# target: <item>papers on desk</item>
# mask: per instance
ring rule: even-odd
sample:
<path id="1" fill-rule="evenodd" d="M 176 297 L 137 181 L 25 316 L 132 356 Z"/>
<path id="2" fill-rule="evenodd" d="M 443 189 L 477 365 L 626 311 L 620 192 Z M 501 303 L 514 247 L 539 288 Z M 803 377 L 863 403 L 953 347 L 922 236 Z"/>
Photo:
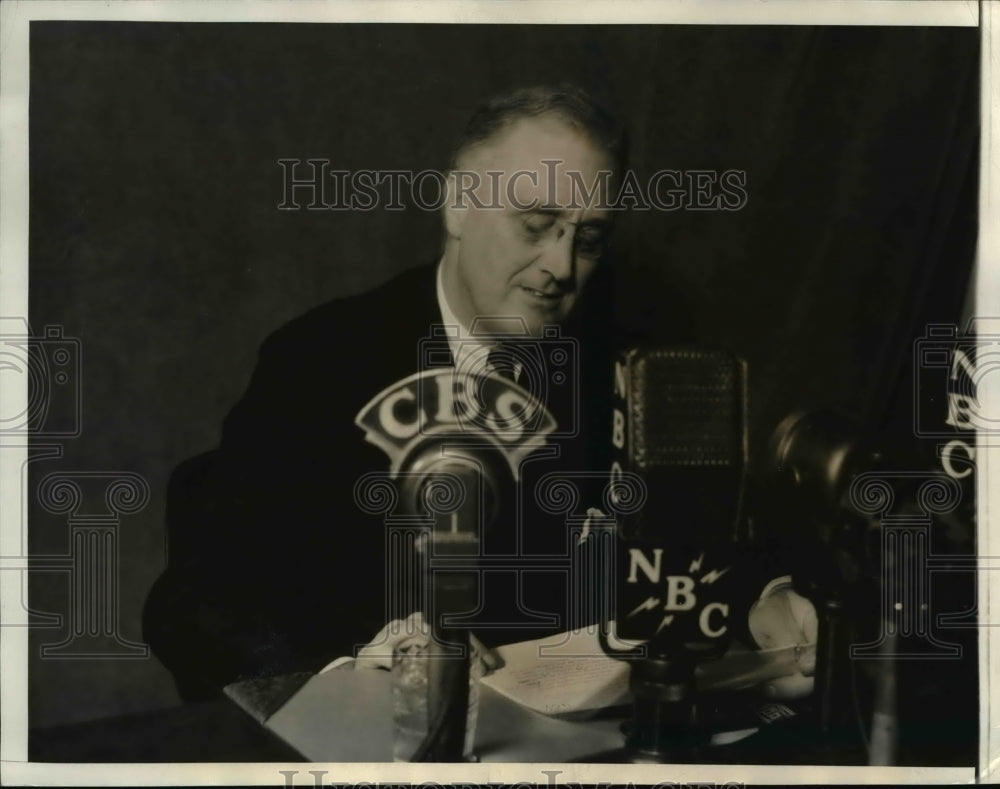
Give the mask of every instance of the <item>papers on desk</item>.
<path id="1" fill-rule="evenodd" d="M 816 654 L 816 643 L 762 650 L 750 649 L 735 641 L 725 655 L 718 659 L 701 664 L 696 672 L 697 685 L 700 690 L 725 691 L 741 690 L 800 673 L 804 667 L 811 673 L 815 666 Z M 782 698 L 793 698 L 787 695 Z"/>
<path id="2" fill-rule="evenodd" d="M 482 679 L 476 749 L 484 761 L 559 761 L 575 759 L 622 745 L 617 719 L 604 717 L 583 721 L 598 710 L 628 702 L 629 664 L 603 655 L 594 630 L 584 630 L 501 647 L 497 650 L 506 665 Z M 227 688 L 227 695 L 309 760 L 375 762 L 392 760 L 392 705 L 390 673 L 381 669 L 333 670 L 313 676 L 287 698 L 304 679 L 298 675 L 264 682 L 238 683 Z M 700 666 L 696 675 L 700 690 L 736 690 L 794 674 L 798 666 L 814 661 L 815 645 L 758 651 L 735 645 L 724 657 Z"/>
<path id="3" fill-rule="evenodd" d="M 390 672 L 374 669 L 331 671 L 313 676 L 295 695 L 262 724 L 298 751 L 307 760 L 320 762 L 390 762 L 393 758 L 393 715 Z M 483 762 L 557 762 L 574 760 L 619 747 L 623 740 L 617 719 L 571 721 L 542 715 L 525 708 L 487 687 L 481 690 L 475 752 Z M 230 694 L 238 702 L 246 694 Z"/>
<path id="4" fill-rule="evenodd" d="M 523 706 L 549 716 L 585 717 L 601 709 L 629 703 L 629 663 L 608 657 L 600 648 L 596 629 L 590 628 L 500 647 L 497 651 L 504 662 L 503 667 L 480 680 L 501 694 Z M 795 674 L 801 665 L 809 665 L 814 661 L 815 645 L 759 650 L 752 650 L 735 643 L 723 657 L 700 665 L 695 673 L 699 690 L 737 690 L 752 687 L 771 680 Z"/>
<path id="5" fill-rule="evenodd" d="M 521 705 L 549 716 L 575 716 L 627 703 L 630 698 L 628 686 L 630 669 L 628 664 L 606 656 L 599 646 L 596 630 L 586 629 L 500 647 L 496 650 L 504 662 L 502 667 L 483 678 L 481 682 Z"/>

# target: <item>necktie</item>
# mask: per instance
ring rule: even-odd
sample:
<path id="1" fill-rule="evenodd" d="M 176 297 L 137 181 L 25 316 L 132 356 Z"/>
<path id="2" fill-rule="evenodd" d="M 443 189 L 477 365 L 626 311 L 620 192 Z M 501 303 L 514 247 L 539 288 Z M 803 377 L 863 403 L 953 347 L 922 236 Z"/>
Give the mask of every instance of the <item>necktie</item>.
<path id="1" fill-rule="evenodd" d="M 516 383 L 515 368 L 515 357 L 511 350 L 502 344 L 498 344 L 491 349 L 488 354 L 487 359 L 488 364 L 495 373 L 511 381 Z"/>

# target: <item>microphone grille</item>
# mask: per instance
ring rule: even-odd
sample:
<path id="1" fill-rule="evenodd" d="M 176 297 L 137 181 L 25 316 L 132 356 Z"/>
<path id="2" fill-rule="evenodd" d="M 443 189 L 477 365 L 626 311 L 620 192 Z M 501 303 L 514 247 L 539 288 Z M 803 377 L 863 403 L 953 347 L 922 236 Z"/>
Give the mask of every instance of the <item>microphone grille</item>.
<path id="1" fill-rule="evenodd" d="M 690 349 L 637 349 L 629 354 L 630 420 L 632 461 L 639 468 L 662 467 L 740 467 L 745 463 L 747 451 L 746 427 L 745 366 L 738 358 L 721 351 Z"/>

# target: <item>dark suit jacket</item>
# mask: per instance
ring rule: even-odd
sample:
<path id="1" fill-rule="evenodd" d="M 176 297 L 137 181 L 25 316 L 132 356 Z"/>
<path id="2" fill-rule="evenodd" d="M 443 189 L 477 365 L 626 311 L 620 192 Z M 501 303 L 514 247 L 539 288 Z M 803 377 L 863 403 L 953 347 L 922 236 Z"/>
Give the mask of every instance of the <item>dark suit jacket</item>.
<path id="1" fill-rule="evenodd" d="M 237 679 L 314 669 L 366 642 L 386 623 L 388 598 L 400 579 L 386 577 L 386 528 L 381 518 L 360 512 L 353 499 L 354 484 L 363 473 L 388 469 L 388 457 L 367 442 L 353 421 L 356 414 L 376 393 L 420 369 L 419 343 L 440 320 L 434 265 L 410 270 L 371 292 L 319 306 L 273 333 L 261 347 L 257 366 L 246 393 L 226 418 L 218 450 L 180 468 L 173 476 L 168 494 L 169 562 L 148 598 L 144 619 L 145 638 L 176 679 L 183 695 L 194 698 Z M 556 558 L 550 573 L 495 573 L 485 584 L 489 604 L 479 619 L 505 625 L 476 632 L 486 641 L 503 642 L 563 630 L 571 624 L 564 560 Z M 579 439 L 562 441 L 560 458 L 529 464 L 534 480 L 550 471 L 609 468 L 602 448 L 610 420 L 605 398 L 592 395 L 574 400 L 584 410 Z M 580 338 L 582 390 L 610 393 L 609 328 L 591 315 L 566 326 L 563 333 Z M 566 518 L 536 513 L 524 531 L 530 538 L 522 551 L 563 556 L 568 552 Z M 508 552 L 512 547 L 510 528 L 499 526 L 486 538 L 486 551 Z"/>

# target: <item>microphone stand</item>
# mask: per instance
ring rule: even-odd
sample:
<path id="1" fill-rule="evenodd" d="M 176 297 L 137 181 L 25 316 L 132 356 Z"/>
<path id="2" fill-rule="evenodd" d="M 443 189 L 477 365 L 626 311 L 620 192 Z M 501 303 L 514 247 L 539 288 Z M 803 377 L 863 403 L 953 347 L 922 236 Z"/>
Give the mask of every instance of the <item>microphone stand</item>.
<path id="1" fill-rule="evenodd" d="M 464 762 L 469 702 L 471 645 L 468 631 L 463 628 L 446 627 L 442 623 L 447 612 L 459 613 L 469 611 L 468 601 L 475 592 L 476 576 L 470 572 L 455 573 L 428 573 L 429 596 L 432 601 L 431 638 L 428 656 L 428 707 L 430 724 L 427 735 L 410 760 L 414 762 Z M 451 535 L 435 535 L 437 543 L 450 543 L 447 547 L 474 551 L 478 555 L 478 540 L 473 537 L 463 540 L 448 540 Z M 450 549 L 448 556 L 456 555 Z"/>
<path id="2" fill-rule="evenodd" d="M 719 646 L 713 646 L 710 652 L 681 643 L 659 646 L 653 640 L 644 647 L 653 652 L 645 655 L 643 646 L 628 651 L 612 649 L 603 629 L 599 634 L 599 642 L 606 655 L 631 662 L 630 687 L 633 697 L 632 718 L 627 728 L 625 746 L 588 757 L 583 761 L 590 763 L 697 763 L 703 761 L 710 738 L 710 732 L 703 730 L 698 721 L 695 670 L 702 659 L 709 659 L 719 652 Z"/>
<path id="3" fill-rule="evenodd" d="M 852 668 L 850 664 L 849 647 L 853 640 L 853 630 L 851 621 L 846 614 L 844 597 L 840 590 L 828 589 L 818 594 L 808 595 L 816 608 L 818 625 L 814 695 L 815 721 L 818 733 L 825 741 L 834 744 L 843 740 L 846 733 L 854 730 L 854 724 Z"/>
<path id="4" fill-rule="evenodd" d="M 681 761 L 693 761 L 692 756 L 705 738 L 695 729 L 695 662 L 690 654 L 684 654 L 672 659 L 666 656 L 648 657 L 633 664 L 630 679 L 630 687 L 634 696 L 633 717 L 626 739 L 625 754 L 630 762 L 671 763 Z"/>
<path id="5" fill-rule="evenodd" d="M 794 589 L 813 603 L 818 623 L 812 718 L 810 722 L 819 751 L 829 760 L 836 756 L 854 759 L 866 751 L 857 707 L 855 666 L 851 662 L 850 649 L 857 636 L 857 617 L 866 613 L 859 604 L 871 594 L 866 582 L 873 566 L 866 523 L 858 519 L 847 504 L 847 492 L 853 479 L 865 469 L 876 467 L 881 460 L 852 421 L 837 412 L 821 411 L 809 413 L 797 412 L 786 417 L 771 436 L 768 452 L 776 464 L 771 479 L 771 517 L 780 532 L 797 542 L 805 571 L 792 572 Z M 803 532 L 802 523 L 811 524 Z"/>
<path id="6" fill-rule="evenodd" d="M 858 614 L 859 590 L 844 575 L 843 564 L 830 555 L 811 568 L 818 576 L 828 576 L 819 582 L 799 574 L 792 574 L 795 590 L 813 603 L 817 617 L 816 659 L 811 709 L 804 721 L 803 744 L 814 753 L 817 762 L 836 764 L 868 764 L 867 746 L 860 725 L 861 712 L 858 706 L 856 667 L 852 663 L 850 650 L 858 635 L 856 620 Z"/>
<path id="7" fill-rule="evenodd" d="M 451 511 L 435 511 L 435 524 L 416 544 L 418 563 L 423 569 L 423 599 L 427 601 L 430 642 L 427 654 L 427 704 L 429 724 L 427 734 L 409 760 L 413 762 L 464 762 L 469 706 L 471 643 L 467 628 L 448 624 L 448 617 L 464 615 L 476 607 L 478 586 L 478 559 L 481 547 L 480 528 L 484 519 L 481 497 L 467 494 L 491 483 L 475 463 L 463 458 L 439 460 L 439 455 L 431 453 L 431 467 L 423 469 L 422 476 L 407 479 L 411 485 L 418 479 L 416 495 L 408 493 L 407 500 L 426 498 L 428 487 L 437 484 L 456 486 L 464 495 L 458 498 L 458 508 Z"/>

